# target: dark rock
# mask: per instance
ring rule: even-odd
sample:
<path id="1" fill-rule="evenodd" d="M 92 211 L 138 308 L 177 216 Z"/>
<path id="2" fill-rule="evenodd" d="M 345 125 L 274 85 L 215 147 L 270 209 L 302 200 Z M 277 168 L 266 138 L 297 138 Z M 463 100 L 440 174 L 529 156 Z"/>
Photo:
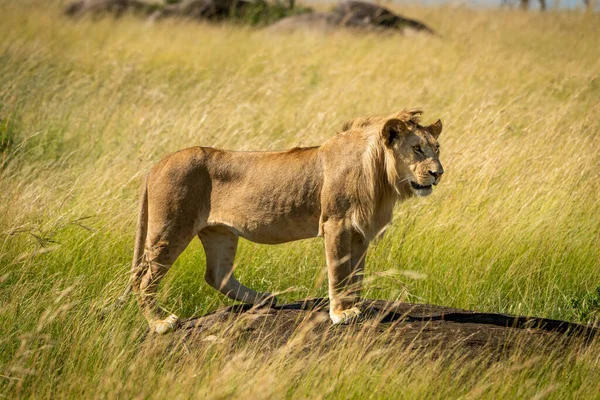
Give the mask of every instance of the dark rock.
<path id="1" fill-rule="evenodd" d="M 171 17 L 184 18 L 196 20 L 219 21 L 240 17 L 248 17 L 246 23 L 268 23 L 274 19 L 280 18 L 292 11 L 282 8 L 278 2 L 274 5 L 263 0 L 184 0 L 175 4 L 163 5 L 147 3 L 141 0 L 79 0 L 73 2 L 66 7 L 64 11 L 66 15 L 74 17 L 88 14 L 93 16 L 106 15 L 112 15 L 118 17 L 128 12 L 149 16 L 154 20 Z M 314 13 L 309 9 L 297 9 L 293 11 L 302 13 L 284 18 L 271 25 L 271 29 L 288 31 L 301 29 L 322 30 L 329 30 L 344 27 L 358 29 L 387 30 L 393 30 L 405 33 L 413 31 L 435 34 L 433 30 L 421 22 L 397 15 L 386 8 L 373 3 L 352 0 L 339 3 L 330 13 Z M 253 17 L 261 20 L 253 22 Z"/>
<path id="2" fill-rule="evenodd" d="M 241 15 L 252 3 L 246 0 L 186 0 L 179 3 L 168 5 L 155 13 L 155 18 L 174 17 L 179 17 L 200 20 L 208 20 L 217 21 L 224 20 L 230 17 Z"/>
<path id="3" fill-rule="evenodd" d="M 369 3 L 360 1 L 346 1 L 335 6 L 331 12 L 325 13 L 319 13 L 291 16 L 283 19 L 270 26 L 271 30 L 284 31 L 288 31 L 301 29 L 322 30 L 329 30 L 341 27 L 360 29 L 383 30 L 394 30 L 403 33 L 407 33 L 411 31 L 422 32 L 436 35 L 435 31 L 424 24 L 418 21 L 395 14 L 386 8 L 373 3 Z"/>
<path id="4" fill-rule="evenodd" d="M 242 345 L 246 343 L 252 343 L 262 350 L 270 351 L 291 343 L 301 343 L 302 347 L 329 346 L 344 340 L 353 340 L 359 338 L 370 338 L 382 345 L 399 345 L 406 348 L 471 351 L 477 352 L 485 349 L 501 354 L 516 346 L 551 346 L 555 349 L 560 346 L 566 346 L 573 338 L 584 343 L 598 337 L 598 329 L 563 321 L 540 318 L 477 312 L 424 304 L 415 304 L 374 300 L 364 300 L 360 306 L 364 318 L 352 324 L 332 326 L 328 314 L 327 299 L 309 299 L 288 304 L 257 309 L 249 305 L 239 305 L 227 307 L 201 317 L 185 320 L 168 340 L 183 341 L 189 346 L 204 345 L 208 342 L 216 341 Z"/>
<path id="5" fill-rule="evenodd" d="M 421 22 L 397 15 L 388 9 L 377 4 L 360 1 L 351 0 L 342 2 L 335 6 L 332 12 L 338 17 L 340 24 L 344 26 L 361 27 L 373 26 L 388 29 L 396 29 L 402 31 L 409 29 L 435 34 L 433 30 Z"/>
<path id="6" fill-rule="evenodd" d="M 185 0 L 181 2 L 164 6 L 156 4 L 152 4 L 137 0 L 78 0 L 68 5 L 64 11 L 66 15 L 74 17 L 88 14 L 96 16 L 101 15 L 112 15 L 118 18 L 127 12 L 145 15 L 151 15 L 153 19 L 158 19 L 168 17 L 176 17 L 200 20 L 223 20 L 235 15 L 239 15 L 252 3 L 247 0 Z"/>
<path id="7" fill-rule="evenodd" d="M 337 15 L 330 13 L 322 13 L 309 13 L 291 16 L 282 19 L 269 26 L 269 30 L 283 32 L 288 32 L 300 30 L 323 31 L 327 31 L 337 29 L 340 21 Z"/>
<path id="8" fill-rule="evenodd" d="M 69 16 L 74 17 L 88 14 L 96 16 L 104 14 L 110 14 L 119 17 L 126 12 L 133 12 L 148 15 L 155 11 L 157 6 L 136 0 L 79 0 L 71 3 L 65 8 L 64 13 Z"/>

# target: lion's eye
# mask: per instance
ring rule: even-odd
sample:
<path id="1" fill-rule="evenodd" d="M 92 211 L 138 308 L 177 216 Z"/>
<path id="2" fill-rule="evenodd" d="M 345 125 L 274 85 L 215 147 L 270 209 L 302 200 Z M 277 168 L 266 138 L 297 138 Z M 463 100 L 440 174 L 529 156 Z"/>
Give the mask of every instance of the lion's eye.
<path id="1" fill-rule="evenodd" d="M 440 149 L 438 148 L 440 147 L 435 147 L 435 153 L 438 154 L 439 154 Z"/>
<path id="2" fill-rule="evenodd" d="M 422 150 L 421 146 L 414 146 L 413 149 L 417 154 L 423 154 L 423 150 Z"/>

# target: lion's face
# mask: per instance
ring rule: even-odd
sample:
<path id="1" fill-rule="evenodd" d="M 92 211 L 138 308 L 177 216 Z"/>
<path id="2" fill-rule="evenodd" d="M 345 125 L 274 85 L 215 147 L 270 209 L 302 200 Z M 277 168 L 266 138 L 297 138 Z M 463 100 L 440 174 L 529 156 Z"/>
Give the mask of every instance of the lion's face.
<path id="1" fill-rule="evenodd" d="M 432 193 L 432 185 L 437 185 L 444 171 L 439 159 L 439 143 L 437 139 L 441 133 L 442 127 L 441 121 L 425 127 L 415 124 L 408 124 L 398 120 L 391 120 L 386 123 L 383 132 L 388 147 L 394 152 L 397 170 L 401 179 L 408 182 L 413 193 L 418 196 L 426 196 Z"/>

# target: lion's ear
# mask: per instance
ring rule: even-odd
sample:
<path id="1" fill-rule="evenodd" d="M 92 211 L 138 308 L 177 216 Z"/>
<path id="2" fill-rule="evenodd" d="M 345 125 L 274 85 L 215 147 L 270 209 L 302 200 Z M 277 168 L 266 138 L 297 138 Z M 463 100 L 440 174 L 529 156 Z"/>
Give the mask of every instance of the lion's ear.
<path id="1" fill-rule="evenodd" d="M 405 122 L 398 119 L 389 119 L 385 124 L 382 130 L 382 136 L 387 146 L 390 146 L 394 140 L 407 134 L 409 131 L 407 124 Z"/>
<path id="2" fill-rule="evenodd" d="M 438 119 L 436 122 L 424 128 L 436 139 L 440 136 L 440 135 L 442 131 L 442 124 L 441 120 Z"/>

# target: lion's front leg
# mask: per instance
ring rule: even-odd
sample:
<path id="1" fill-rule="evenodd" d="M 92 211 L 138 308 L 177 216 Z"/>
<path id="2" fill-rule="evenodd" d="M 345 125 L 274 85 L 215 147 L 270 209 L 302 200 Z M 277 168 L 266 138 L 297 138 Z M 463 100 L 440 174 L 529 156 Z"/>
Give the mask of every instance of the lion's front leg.
<path id="1" fill-rule="evenodd" d="M 357 232 L 352 232 L 352 261 L 352 276 L 350 282 L 351 288 L 354 292 L 356 297 L 356 301 L 360 301 L 360 293 L 362 289 L 366 256 L 369 244 L 369 241 Z"/>
<path id="2" fill-rule="evenodd" d="M 351 321 L 360 315 L 360 310 L 356 307 L 356 303 L 359 297 L 360 288 L 352 285 L 354 268 L 353 263 L 352 251 L 353 237 L 354 233 L 350 223 L 343 220 L 328 220 L 323 226 L 323 230 L 328 270 L 329 290 L 330 312 L 330 318 L 334 324 L 347 323 Z"/>

